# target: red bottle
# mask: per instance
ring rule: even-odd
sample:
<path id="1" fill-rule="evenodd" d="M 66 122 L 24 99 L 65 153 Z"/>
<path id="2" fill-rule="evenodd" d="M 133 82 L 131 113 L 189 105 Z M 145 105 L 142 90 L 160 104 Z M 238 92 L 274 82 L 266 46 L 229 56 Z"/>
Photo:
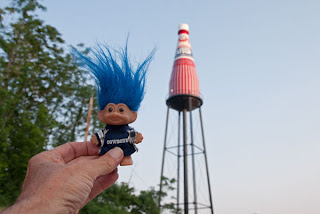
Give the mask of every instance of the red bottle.
<path id="1" fill-rule="evenodd" d="M 175 59 L 173 67 L 170 81 L 169 86 L 169 97 L 166 103 L 171 107 L 178 110 L 185 108 L 185 104 L 183 102 L 187 101 L 187 97 L 193 97 L 193 103 L 191 109 L 187 110 L 191 110 L 202 105 L 202 101 L 200 97 L 199 82 L 192 53 L 192 50 L 189 38 L 189 26 L 186 24 L 179 25 L 178 38 L 178 42 L 176 50 Z"/>

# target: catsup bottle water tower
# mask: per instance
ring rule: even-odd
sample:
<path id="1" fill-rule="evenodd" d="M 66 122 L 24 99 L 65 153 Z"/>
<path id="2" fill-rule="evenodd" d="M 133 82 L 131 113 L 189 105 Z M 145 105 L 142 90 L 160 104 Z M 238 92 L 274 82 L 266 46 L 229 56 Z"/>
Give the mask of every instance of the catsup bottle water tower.
<path id="1" fill-rule="evenodd" d="M 201 109 L 203 102 L 200 96 L 199 82 L 192 52 L 189 36 L 189 26 L 186 24 L 180 24 L 178 32 L 178 42 L 176 50 L 174 63 L 169 84 L 169 96 L 166 102 L 168 107 L 167 112 L 164 144 L 161 171 L 160 186 L 160 193 L 164 191 L 164 178 L 167 178 L 176 180 L 176 187 L 175 185 L 176 194 L 172 196 L 174 201 L 163 202 L 161 193 L 159 199 L 159 206 L 163 208 L 163 204 L 174 203 L 177 213 L 183 210 L 185 214 L 192 212 L 197 214 L 201 212 L 208 213 L 208 209 L 213 214 L 213 208 L 207 156 L 205 143 Z M 177 119 L 169 120 L 169 115 L 170 109 L 178 113 Z M 193 120 L 198 122 L 200 133 L 195 133 Z M 199 108 L 198 116 L 191 114 Z M 180 171 L 181 165 L 183 169 L 183 175 Z M 189 114 L 189 124 L 188 122 L 187 114 Z M 200 140 L 196 137 L 200 135 Z M 183 194 L 183 200 L 180 199 Z M 171 127 L 170 122 L 173 124 Z"/>
<path id="2" fill-rule="evenodd" d="M 175 59 L 171 76 L 169 87 L 169 98 L 167 99 L 167 103 L 168 107 L 172 108 L 178 111 L 182 111 L 185 109 L 189 111 L 198 108 L 202 105 L 202 99 L 200 98 L 199 81 L 197 75 L 190 42 L 189 37 L 189 26 L 186 24 L 180 24 L 179 29 L 178 35 L 179 35 L 177 48 L 176 50 Z"/>

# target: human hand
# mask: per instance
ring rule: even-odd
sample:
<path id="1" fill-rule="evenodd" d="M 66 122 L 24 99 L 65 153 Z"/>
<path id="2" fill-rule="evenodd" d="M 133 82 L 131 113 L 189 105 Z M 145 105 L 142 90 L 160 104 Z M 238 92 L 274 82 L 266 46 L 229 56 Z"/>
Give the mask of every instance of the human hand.
<path id="1" fill-rule="evenodd" d="M 91 143 L 97 146 L 99 145 L 98 139 L 97 138 L 95 134 L 92 134 L 91 137 L 90 142 L 91 140 Z"/>
<path id="2" fill-rule="evenodd" d="M 136 145 L 137 144 L 141 143 L 143 139 L 143 137 L 141 133 L 137 133 L 135 141 Z"/>
<path id="3" fill-rule="evenodd" d="M 83 143 L 72 142 L 60 146 L 52 150 L 43 152 L 31 158 L 29 162 L 26 177 L 22 189 L 22 191 L 15 204 L 3 212 L 3 214 L 12 213 L 44 213 L 48 214 L 55 213 L 77 213 L 84 205 L 113 184 L 118 178 L 117 167 L 123 158 L 123 151 L 119 148 L 115 148 L 111 150 L 103 156 L 98 156 L 98 148 L 89 142 Z"/>

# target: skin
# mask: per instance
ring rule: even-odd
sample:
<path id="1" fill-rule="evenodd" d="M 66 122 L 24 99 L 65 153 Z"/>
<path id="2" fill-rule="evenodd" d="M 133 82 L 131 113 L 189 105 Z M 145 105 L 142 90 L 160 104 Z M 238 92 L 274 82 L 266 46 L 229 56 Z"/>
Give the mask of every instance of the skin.
<path id="1" fill-rule="evenodd" d="M 102 122 L 106 124 L 113 125 L 122 125 L 129 124 L 133 122 L 137 119 L 137 112 L 130 110 L 130 109 L 126 104 L 120 103 L 118 104 L 110 103 L 106 105 L 104 109 L 99 111 L 98 114 L 98 119 Z M 120 165 L 122 166 L 127 165 L 132 165 L 133 163 L 131 156 L 128 156 L 123 158 L 123 160 Z M 141 143 L 143 139 L 143 137 L 141 133 L 137 133 L 136 139 L 135 142 L 137 144 Z M 95 145 L 99 144 L 98 140 L 95 134 L 93 134 L 90 141 Z"/>
<path id="2" fill-rule="evenodd" d="M 52 150 L 41 153 L 31 158 L 28 165 L 27 172 L 21 193 L 14 205 L 5 210 L 2 214 L 21 213 L 44 213 L 48 214 L 55 213 L 77 213 L 84 205 L 113 184 L 118 178 L 117 167 L 123 158 L 123 152 L 118 146 L 101 157 L 98 153 L 98 148 L 89 142 L 83 143 L 72 142 L 60 146 Z"/>

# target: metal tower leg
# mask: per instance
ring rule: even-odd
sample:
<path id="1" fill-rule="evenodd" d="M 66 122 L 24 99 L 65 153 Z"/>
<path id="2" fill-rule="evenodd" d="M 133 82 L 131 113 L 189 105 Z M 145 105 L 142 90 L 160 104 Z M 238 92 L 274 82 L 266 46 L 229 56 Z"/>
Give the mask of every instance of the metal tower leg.
<path id="1" fill-rule="evenodd" d="M 183 111 L 183 140 L 184 145 L 183 150 L 184 154 L 184 213 L 187 214 L 188 214 L 188 209 L 189 211 L 188 204 L 189 206 L 188 201 L 188 156 L 187 139 L 187 117 L 186 113 L 187 111 L 185 108 Z"/>
<path id="2" fill-rule="evenodd" d="M 192 161 L 193 180 L 193 184 L 194 202 L 194 206 L 195 214 L 199 213 L 198 212 L 197 199 L 196 182 L 195 162 L 194 142 L 193 131 L 192 115 L 192 111 L 190 111 L 190 127 L 191 145 L 191 149 L 192 155 L 191 153 Z M 191 109 L 191 100 L 189 97 L 189 109 Z"/>
<path id="3" fill-rule="evenodd" d="M 158 205 L 159 203 L 159 208 L 161 208 L 161 202 L 162 186 L 163 173 L 164 169 L 165 153 L 166 149 L 167 133 L 168 124 L 169 112 L 169 106 L 167 109 L 166 126 L 165 130 L 164 143 L 163 151 L 162 164 L 161 169 L 160 186 L 160 191 Z"/>
<path id="4" fill-rule="evenodd" d="M 201 128 L 203 143 L 203 148 L 205 159 L 206 170 L 207 176 L 208 187 L 210 202 L 211 210 L 211 214 L 214 214 L 213 207 L 211 191 L 210 179 L 209 176 L 208 163 L 206 150 L 204 134 L 203 124 L 201 111 L 201 107 L 199 108 L 199 112 L 200 118 Z"/>
<path id="5" fill-rule="evenodd" d="M 181 113 L 179 110 L 178 115 L 179 113 L 178 120 L 178 139 L 177 156 L 177 212 L 179 208 L 180 198 L 180 159 L 181 157 L 180 152 L 181 148 L 179 147 L 181 147 L 180 142 L 180 135 L 181 131 L 180 133 L 181 126 L 180 128 L 181 120 Z"/>

